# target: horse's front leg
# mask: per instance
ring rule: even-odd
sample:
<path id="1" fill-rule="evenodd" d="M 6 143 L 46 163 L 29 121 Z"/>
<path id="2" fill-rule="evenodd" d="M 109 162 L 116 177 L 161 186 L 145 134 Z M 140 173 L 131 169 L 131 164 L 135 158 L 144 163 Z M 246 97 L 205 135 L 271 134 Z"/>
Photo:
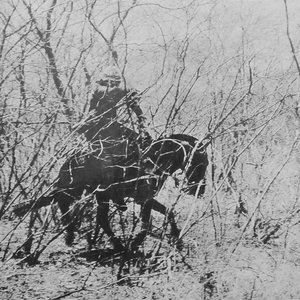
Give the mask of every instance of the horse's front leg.
<path id="1" fill-rule="evenodd" d="M 141 205 L 141 219 L 142 223 L 141 227 L 141 231 L 136 235 L 131 244 L 131 249 L 133 250 L 137 250 L 137 248 L 144 240 L 146 236 L 150 226 L 150 222 L 151 212 L 153 204 L 154 199 L 147 199 L 144 204 Z"/>
<path id="2" fill-rule="evenodd" d="M 96 193 L 96 197 L 98 205 L 97 209 L 96 226 L 97 226 L 95 232 L 95 237 L 96 239 L 98 235 L 101 227 L 103 229 L 104 233 L 106 233 L 110 240 L 113 245 L 114 249 L 115 250 L 119 252 L 125 250 L 125 248 L 122 244 L 120 240 L 116 237 L 111 228 L 109 222 L 108 213 L 109 215 L 109 198 L 106 198 L 103 194 L 99 193 Z"/>
<path id="3" fill-rule="evenodd" d="M 68 195 L 67 195 L 62 192 L 56 195 L 58 205 L 62 214 L 61 220 L 63 225 L 66 226 L 66 230 L 65 241 L 68 246 L 71 246 L 73 242 L 75 237 L 74 233 L 75 229 L 75 223 L 73 219 L 72 221 L 72 218 L 70 210 L 70 206 L 74 201 L 75 200 Z"/>
<path id="4" fill-rule="evenodd" d="M 79 199 L 83 192 L 83 188 L 79 188 L 70 190 L 66 191 L 57 193 L 54 197 L 56 198 L 54 202 L 57 202 L 62 214 L 62 222 L 65 227 L 66 225 L 66 230 L 65 241 L 68 246 L 72 245 L 73 241 L 74 241 L 75 235 L 74 233 L 76 229 L 76 225 L 78 220 L 78 211 L 74 210 L 75 211 L 71 211 L 70 207 L 72 203 L 74 203 L 76 199 Z"/>
<path id="5" fill-rule="evenodd" d="M 135 238 L 132 243 L 132 249 L 135 250 L 144 240 L 146 236 L 149 229 L 151 212 L 152 209 L 166 216 L 167 216 L 169 223 L 170 221 L 171 229 L 171 235 L 177 239 L 179 237 L 180 231 L 177 226 L 176 224 L 174 215 L 172 211 L 168 212 L 167 208 L 156 200 L 154 199 L 148 199 L 144 204 L 141 209 L 141 214 L 142 228 L 141 230 Z"/>
<path id="6" fill-rule="evenodd" d="M 171 227 L 171 235 L 176 238 L 178 238 L 180 233 L 180 228 L 179 230 L 175 221 L 175 217 L 173 212 L 172 210 L 168 210 L 165 206 L 157 201 L 158 200 L 153 199 L 153 204 L 152 209 L 166 216 L 169 223 Z"/>

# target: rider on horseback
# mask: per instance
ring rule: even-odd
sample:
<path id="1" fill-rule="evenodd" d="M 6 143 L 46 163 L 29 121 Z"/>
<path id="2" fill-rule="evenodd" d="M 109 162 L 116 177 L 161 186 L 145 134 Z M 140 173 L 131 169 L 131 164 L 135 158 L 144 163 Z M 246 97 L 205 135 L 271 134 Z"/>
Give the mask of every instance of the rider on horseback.
<path id="1" fill-rule="evenodd" d="M 77 130 L 78 134 L 83 132 L 92 149 L 91 154 L 104 160 L 106 167 L 105 177 L 112 179 L 115 183 L 120 177 L 120 182 L 126 173 L 126 166 L 130 166 L 140 160 L 140 149 L 144 148 L 151 143 L 151 137 L 145 130 L 145 117 L 139 105 L 140 96 L 137 90 L 121 88 L 121 75 L 117 67 L 111 66 L 104 70 L 100 79 L 97 83 L 99 86 L 92 96 L 90 103 L 89 115 L 84 125 Z M 124 200 L 121 196 L 116 195 L 113 201 L 121 206 L 125 211 Z M 118 112 L 123 109 L 127 115 L 127 120 L 119 121 Z M 137 118 L 137 124 L 133 122 L 132 110 Z M 127 121 L 131 127 L 131 129 L 123 124 Z"/>
<path id="2" fill-rule="evenodd" d="M 139 105 L 140 96 L 138 92 L 132 89 L 128 90 L 121 87 L 121 76 L 117 67 L 113 66 L 105 69 L 100 79 L 97 83 L 99 86 L 94 93 L 90 102 L 90 113 L 84 124 L 77 132 L 84 133 L 87 140 L 92 144 L 93 148 L 99 148 L 101 142 L 101 147 L 115 157 L 114 162 L 116 162 L 116 158 L 123 158 L 128 155 L 130 146 L 129 143 L 149 139 L 149 135 L 145 130 L 145 117 Z M 123 109 L 128 113 L 129 117 L 128 119 L 132 129 L 123 125 L 127 121 L 119 122 L 117 114 L 117 109 Z M 136 124 L 133 122 L 132 111 L 134 112 L 137 118 L 137 131 Z"/>
<path id="3" fill-rule="evenodd" d="M 123 127 L 123 125 L 117 121 L 117 108 L 120 108 L 125 105 L 129 115 L 130 120 L 132 120 L 131 110 L 135 113 L 138 119 L 138 129 L 141 133 L 144 129 L 144 124 L 145 118 L 141 109 L 138 103 L 140 97 L 137 91 L 133 90 L 126 90 L 120 86 L 121 82 L 121 77 L 116 67 L 108 67 L 103 73 L 99 81 L 97 81 L 99 87 L 93 94 L 90 104 L 90 111 L 92 114 L 90 120 L 87 120 L 87 126 L 94 124 L 84 133 L 89 141 L 94 141 L 98 134 L 100 134 L 102 138 L 111 137 L 119 137 L 120 133 L 122 133 L 118 127 Z"/>

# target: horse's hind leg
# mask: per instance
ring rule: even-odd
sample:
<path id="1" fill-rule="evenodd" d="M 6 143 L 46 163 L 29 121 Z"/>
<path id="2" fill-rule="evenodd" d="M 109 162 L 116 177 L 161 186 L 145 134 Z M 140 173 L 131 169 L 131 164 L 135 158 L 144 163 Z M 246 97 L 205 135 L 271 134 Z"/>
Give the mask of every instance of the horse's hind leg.
<path id="1" fill-rule="evenodd" d="M 105 197 L 105 195 L 97 192 L 96 197 L 98 205 L 97 210 L 97 223 L 95 233 L 95 239 L 98 234 L 99 234 L 100 226 L 103 230 L 105 234 L 106 233 L 110 239 L 111 243 L 113 244 L 114 250 L 119 251 L 124 251 L 125 249 L 121 242 L 114 234 L 110 226 L 109 221 L 108 215 L 109 213 L 109 198 Z"/>

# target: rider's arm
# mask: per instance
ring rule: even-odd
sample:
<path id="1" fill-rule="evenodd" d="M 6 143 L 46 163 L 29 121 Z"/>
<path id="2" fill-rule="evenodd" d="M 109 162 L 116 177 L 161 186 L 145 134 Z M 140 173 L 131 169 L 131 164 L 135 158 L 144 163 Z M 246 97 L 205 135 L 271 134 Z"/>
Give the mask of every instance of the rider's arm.
<path id="1" fill-rule="evenodd" d="M 103 97 L 104 96 L 104 92 L 102 91 L 96 90 L 93 94 L 90 102 L 90 106 L 89 111 L 96 110 L 99 106 L 100 101 Z"/>
<path id="2" fill-rule="evenodd" d="M 97 114 L 97 110 L 100 101 L 103 96 L 103 92 L 96 90 L 93 94 L 91 99 L 90 102 L 89 114 L 82 120 L 81 119 L 80 123 L 75 126 L 74 129 L 77 133 L 81 134 L 86 132 L 91 126 L 91 124 L 95 121 L 95 117 Z"/>
<path id="3" fill-rule="evenodd" d="M 142 110 L 139 105 L 140 97 L 137 91 L 130 91 L 130 97 L 129 106 L 131 110 L 135 113 L 138 119 L 139 124 L 140 128 L 144 128 L 145 127 L 145 123 L 144 125 L 146 119 Z"/>

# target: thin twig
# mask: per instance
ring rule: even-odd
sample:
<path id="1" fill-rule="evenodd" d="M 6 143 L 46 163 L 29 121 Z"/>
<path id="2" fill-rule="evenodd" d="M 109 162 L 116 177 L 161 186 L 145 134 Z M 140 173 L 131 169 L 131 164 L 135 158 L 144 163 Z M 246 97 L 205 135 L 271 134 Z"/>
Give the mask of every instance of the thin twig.
<path id="1" fill-rule="evenodd" d="M 267 184 L 264 190 L 258 199 L 254 208 L 253 211 L 249 217 L 247 222 L 244 226 L 236 244 L 234 246 L 231 252 L 232 254 L 235 252 L 239 245 L 243 237 L 245 232 L 259 207 L 260 207 L 261 203 L 270 189 L 273 184 L 283 169 L 289 161 L 292 153 L 299 140 L 299 134 L 295 139 L 286 158 L 281 165 L 274 175 Z"/>

